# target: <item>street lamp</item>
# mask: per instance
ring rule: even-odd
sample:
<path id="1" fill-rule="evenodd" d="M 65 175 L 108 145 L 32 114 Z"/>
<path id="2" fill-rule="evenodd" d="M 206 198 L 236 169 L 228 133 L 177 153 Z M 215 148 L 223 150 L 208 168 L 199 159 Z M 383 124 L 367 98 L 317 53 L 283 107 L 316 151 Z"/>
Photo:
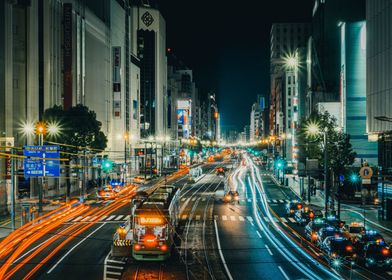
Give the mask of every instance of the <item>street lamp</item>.
<path id="1" fill-rule="evenodd" d="M 324 174 L 325 194 L 325 214 L 327 215 L 328 211 L 329 191 L 329 187 L 327 183 L 327 171 L 328 173 L 327 164 L 328 160 L 327 147 L 327 133 L 326 129 L 324 130 L 320 129 L 319 124 L 316 122 L 310 121 L 305 127 L 305 132 L 308 137 L 315 137 L 321 134 L 323 135 L 324 155 Z M 308 181 L 308 191 L 310 191 L 310 184 Z"/>

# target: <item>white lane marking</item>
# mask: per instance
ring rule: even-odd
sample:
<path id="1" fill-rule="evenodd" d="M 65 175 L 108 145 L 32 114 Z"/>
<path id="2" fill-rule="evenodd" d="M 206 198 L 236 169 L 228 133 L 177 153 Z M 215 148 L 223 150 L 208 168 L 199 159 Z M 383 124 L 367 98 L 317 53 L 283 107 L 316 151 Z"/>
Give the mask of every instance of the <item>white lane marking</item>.
<path id="1" fill-rule="evenodd" d="M 294 218 L 290 217 L 288 218 L 290 222 L 295 223 L 296 222 Z"/>
<path id="2" fill-rule="evenodd" d="M 100 229 L 106 224 L 104 223 L 101 225 L 84 238 L 78 243 L 64 254 L 62 258 L 53 266 L 52 267 L 52 268 L 47 271 L 47 274 L 50 274 L 65 258 L 77 247 L 81 244 L 87 239 Z"/>
<path id="3" fill-rule="evenodd" d="M 187 219 L 187 215 L 185 214 L 183 215 L 182 216 L 182 220 L 186 220 Z"/>
<path id="4" fill-rule="evenodd" d="M 279 269 L 286 280 L 290 280 L 290 279 L 281 266 L 278 266 Z"/>
<path id="5" fill-rule="evenodd" d="M 233 278 L 228 268 L 224 257 L 222 251 L 220 242 L 218 229 L 216 220 L 214 221 L 216 236 L 218 249 L 222 263 L 223 263 L 226 273 L 229 279 L 229 280 L 233 280 Z"/>
<path id="6" fill-rule="evenodd" d="M 283 217 L 280 218 L 282 222 L 287 223 L 287 219 Z"/>
<path id="7" fill-rule="evenodd" d="M 181 199 L 182 202 L 186 200 L 185 196 L 184 198 Z"/>
<path id="8" fill-rule="evenodd" d="M 269 220 L 267 216 L 263 216 L 264 220 L 267 222 L 269 222 Z"/>
<path id="9" fill-rule="evenodd" d="M 190 200 L 193 201 L 197 200 L 196 199 L 196 197 L 194 197 Z"/>
<path id="10" fill-rule="evenodd" d="M 248 216 L 246 217 L 249 222 L 252 222 L 253 220 L 254 219 L 250 216 Z"/>
<path id="11" fill-rule="evenodd" d="M 81 220 L 83 217 L 84 216 L 80 216 L 75 219 L 72 221 L 75 222 Z"/>
<path id="12" fill-rule="evenodd" d="M 225 215 L 223 215 L 222 218 L 222 220 L 226 221 L 227 220 L 227 216 Z"/>
<path id="13" fill-rule="evenodd" d="M 214 220 L 218 220 L 219 219 L 218 215 L 214 215 Z"/>
<path id="14" fill-rule="evenodd" d="M 115 218 L 117 216 L 115 215 L 111 215 L 110 217 L 105 220 L 108 221 L 109 221 Z"/>
<path id="15" fill-rule="evenodd" d="M 261 237 L 262 239 L 262 237 L 259 231 L 257 229 L 256 232 L 260 239 Z"/>
<path id="16" fill-rule="evenodd" d="M 250 222 L 253 227 L 254 225 L 254 223 L 252 222 Z"/>
<path id="17" fill-rule="evenodd" d="M 109 268 L 122 270 L 124 267 L 120 266 L 107 265 L 106 267 Z"/>
<path id="18" fill-rule="evenodd" d="M 120 215 L 114 220 L 116 221 L 120 220 L 124 215 Z"/>
<path id="19" fill-rule="evenodd" d="M 388 276 L 389 275 L 392 275 L 392 272 L 391 271 L 387 271 Z"/>
<path id="20" fill-rule="evenodd" d="M 109 277 L 105 277 L 104 280 L 117 280 L 119 279 Z"/>
<path id="21" fill-rule="evenodd" d="M 200 215 L 196 215 L 195 219 L 198 220 L 200 220 L 201 216 Z"/>
<path id="22" fill-rule="evenodd" d="M 107 262 L 116 263 L 121 264 L 125 264 L 125 262 L 121 261 L 108 259 Z"/>
<path id="23" fill-rule="evenodd" d="M 279 218 L 274 217 L 273 216 L 273 220 L 277 223 L 281 221 L 278 219 Z"/>
<path id="24" fill-rule="evenodd" d="M 108 274 L 116 275 L 120 276 L 122 274 L 120 272 L 108 271 L 105 273 Z"/>
<path id="25" fill-rule="evenodd" d="M 98 220 L 101 221 L 107 218 L 107 216 L 103 216 L 103 217 Z"/>
<path id="26" fill-rule="evenodd" d="M 239 220 L 242 221 L 244 221 L 245 220 L 243 216 L 239 216 Z"/>
<path id="27" fill-rule="evenodd" d="M 231 221 L 236 221 L 236 217 L 234 216 L 230 216 Z"/>
<path id="28" fill-rule="evenodd" d="M 265 244 L 265 246 L 270 255 L 272 256 L 273 254 L 271 250 L 267 244 Z"/>

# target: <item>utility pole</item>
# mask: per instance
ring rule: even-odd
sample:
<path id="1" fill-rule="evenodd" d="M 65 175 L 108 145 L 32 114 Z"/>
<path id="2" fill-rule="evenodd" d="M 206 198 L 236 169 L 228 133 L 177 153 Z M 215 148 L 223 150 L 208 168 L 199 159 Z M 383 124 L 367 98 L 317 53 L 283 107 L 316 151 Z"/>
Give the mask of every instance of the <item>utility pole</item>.
<path id="1" fill-rule="evenodd" d="M 15 229 L 15 192 L 16 186 L 15 177 L 15 160 L 16 160 L 14 156 L 14 148 L 11 148 L 11 154 L 10 158 L 11 164 L 11 227 L 13 232 Z"/>
<path id="2" fill-rule="evenodd" d="M 329 187 L 327 182 L 328 174 L 327 161 L 328 163 L 327 145 L 327 135 L 326 131 L 323 132 L 324 140 L 324 175 L 325 193 L 325 215 L 329 214 L 328 213 L 329 194 Z"/>

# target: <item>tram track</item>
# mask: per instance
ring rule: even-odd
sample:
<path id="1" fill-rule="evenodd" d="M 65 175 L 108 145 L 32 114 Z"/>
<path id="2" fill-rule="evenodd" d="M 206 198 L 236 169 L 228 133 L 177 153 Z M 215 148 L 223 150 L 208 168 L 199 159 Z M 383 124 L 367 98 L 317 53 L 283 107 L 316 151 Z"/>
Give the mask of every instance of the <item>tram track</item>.
<path id="1" fill-rule="evenodd" d="M 135 272 L 133 279 L 134 280 L 143 280 L 147 279 L 156 280 L 164 280 L 164 275 L 165 265 L 163 264 L 150 264 L 146 265 L 138 265 Z"/>

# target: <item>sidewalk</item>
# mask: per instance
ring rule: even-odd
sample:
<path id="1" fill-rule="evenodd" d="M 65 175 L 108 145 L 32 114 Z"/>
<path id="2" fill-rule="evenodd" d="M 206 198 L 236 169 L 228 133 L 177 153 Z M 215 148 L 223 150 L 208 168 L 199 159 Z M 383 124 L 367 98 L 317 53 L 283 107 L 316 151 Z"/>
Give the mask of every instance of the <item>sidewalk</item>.
<path id="1" fill-rule="evenodd" d="M 345 204 L 341 203 L 341 220 L 345 221 L 347 225 L 352 222 L 364 222 L 367 229 L 375 230 L 380 233 L 384 236 L 388 243 L 392 242 L 392 221 L 382 221 L 378 219 L 378 209 L 373 206 L 365 206 L 365 214 L 362 207 L 357 205 Z M 315 196 L 311 196 L 310 204 L 322 209 L 325 207 L 324 194 L 318 189 Z M 297 196 L 300 200 L 300 187 L 298 177 L 294 176 L 287 176 L 288 180 L 288 186 Z M 279 185 L 282 186 L 275 177 L 272 177 L 275 182 Z M 305 181 L 304 188 L 307 192 L 307 185 Z"/>

